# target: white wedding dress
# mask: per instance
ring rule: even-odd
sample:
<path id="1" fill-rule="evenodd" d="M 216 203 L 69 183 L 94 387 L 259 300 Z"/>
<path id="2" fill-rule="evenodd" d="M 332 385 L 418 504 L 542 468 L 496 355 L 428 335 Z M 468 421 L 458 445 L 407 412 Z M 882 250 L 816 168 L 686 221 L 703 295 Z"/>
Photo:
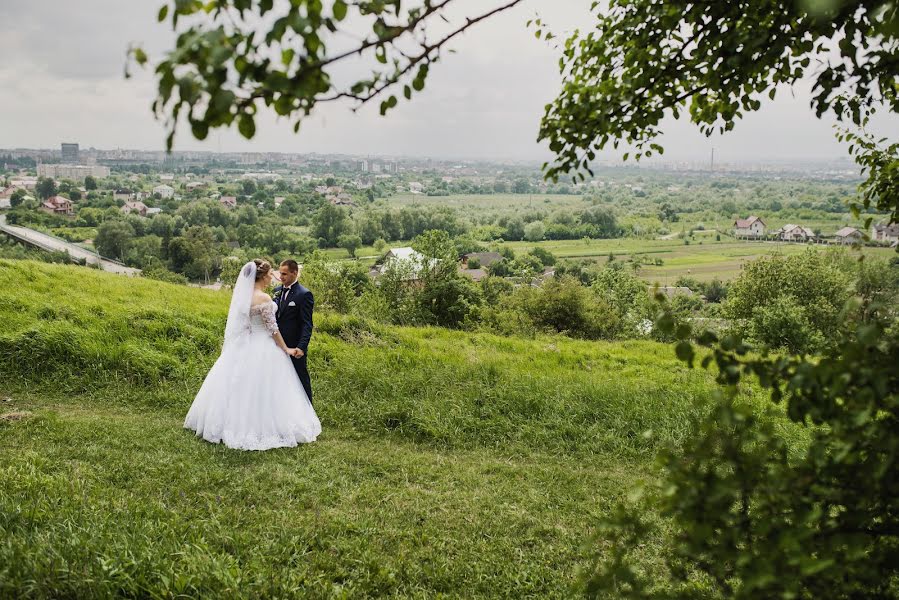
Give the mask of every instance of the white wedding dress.
<path id="1" fill-rule="evenodd" d="M 187 414 L 184 425 L 209 442 L 222 443 L 231 448 L 245 450 L 263 450 L 280 447 L 290 447 L 314 441 L 321 431 L 321 425 L 287 354 L 279 348 L 272 336 L 278 331 L 275 315 L 275 302 L 251 306 L 256 264 L 251 262 L 245 265 L 235 285 L 221 354 L 207 375 Z"/>

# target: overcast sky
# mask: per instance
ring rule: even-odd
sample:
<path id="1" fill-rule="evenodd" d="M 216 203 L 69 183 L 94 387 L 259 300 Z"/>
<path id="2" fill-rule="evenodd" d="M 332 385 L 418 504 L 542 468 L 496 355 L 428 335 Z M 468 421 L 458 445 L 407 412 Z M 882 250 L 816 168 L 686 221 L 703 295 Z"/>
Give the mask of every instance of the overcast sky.
<path id="1" fill-rule="evenodd" d="M 259 119 L 256 139 L 246 142 L 234 130 L 211 134 L 206 142 L 197 142 L 185 128 L 176 139 L 176 150 L 307 152 L 481 158 L 546 159 L 545 150 L 535 142 L 543 106 L 552 99 L 559 83 L 556 52 L 525 28 L 525 21 L 539 11 L 557 33 L 590 26 L 589 0 L 531 0 L 471 30 L 453 46 L 457 52 L 432 68 L 425 93 L 401 104 L 385 118 L 377 114 L 377 103 L 354 114 L 346 106 L 330 105 L 319 109 L 295 136 L 289 123 L 267 116 Z M 160 0 L 1 0 L 0 13 L 0 147 L 57 147 L 61 141 L 75 141 L 83 147 L 163 150 L 165 133 L 149 111 L 156 87 L 148 72 L 126 81 L 122 75 L 128 43 L 139 42 L 156 58 L 173 42 L 167 26 L 155 23 Z M 832 120 L 817 120 L 809 108 L 807 89 L 781 90 L 776 100 L 766 102 L 760 112 L 747 116 L 727 137 L 707 139 L 687 122 L 672 122 L 665 127 L 666 158 L 691 160 L 707 157 L 713 145 L 718 161 L 825 159 L 845 157 L 845 150 L 833 139 Z M 880 118 L 877 133 L 899 137 L 899 119 Z M 462 0 L 479 11 L 497 0 Z"/>

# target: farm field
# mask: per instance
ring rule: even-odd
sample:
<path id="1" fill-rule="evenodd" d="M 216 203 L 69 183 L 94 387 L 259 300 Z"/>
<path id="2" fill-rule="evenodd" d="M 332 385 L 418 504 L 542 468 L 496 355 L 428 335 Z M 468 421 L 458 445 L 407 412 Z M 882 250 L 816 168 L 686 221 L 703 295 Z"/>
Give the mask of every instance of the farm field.
<path id="1" fill-rule="evenodd" d="M 570 259 L 594 261 L 601 263 L 607 262 L 611 253 L 615 260 L 628 260 L 634 256 L 642 256 L 651 262 L 657 258 L 663 261 L 662 265 L 643 264 L 637 274 L 648 282 L 669 285 L 682 276 L 688 276 L 701 281 L 707 281 L 717 278 L 725 280 L 734 278 L 739 274 L 743 263 L 771 253 L 794 254 L 804 251 L 810 245 L 798 243 L 741 241 L 725 236 L 719 241 L 715 240 L 715 231 L 695 231 L 695 237 L 688 246 L 680 239 L 641 239 L 631 238 L 529 242 L 505 242 L 499 245 L 512 248 L 516 253 L 525 253 L 535 247 L 547 249 L 559 259 Z M 379 255 L 373 247 L 367 245 L 356 252 L 359 259 L 365 265 L 373 264 Z M 891 249 L 867 247 L 852 251 L 887 258 L 895 254 Z M 323 254 L 331 260 L 351 260 L 344 249 L 324 249 Z M 393 242 L 388 247 L 407 246 L 410 242 Z M 822 251 L 831 246 L 823 245 L 812 245 L 816 249 Z"/>

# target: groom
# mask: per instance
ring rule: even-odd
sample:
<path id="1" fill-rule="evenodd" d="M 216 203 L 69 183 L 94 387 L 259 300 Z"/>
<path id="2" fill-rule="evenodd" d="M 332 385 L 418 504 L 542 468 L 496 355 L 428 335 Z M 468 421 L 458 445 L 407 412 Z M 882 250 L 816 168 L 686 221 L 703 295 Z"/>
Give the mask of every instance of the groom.
<path id="1" fill-rule="evenodd" d="M 278 327 L 286 345 L 291 348 L 296 347 L 298 351 L 297 356 L 292 357 L 293 365 L 308 398 L 312 402 L 311 382 L 307 367 L 307 352 L 313 329 L 313 293 L 297 282 L 299 267 L 296 261 L 289 259 L 280 263 L 279 273 L 281 285 L 275 288 L 273 298 L 277 305 L 276 316 Z"/>

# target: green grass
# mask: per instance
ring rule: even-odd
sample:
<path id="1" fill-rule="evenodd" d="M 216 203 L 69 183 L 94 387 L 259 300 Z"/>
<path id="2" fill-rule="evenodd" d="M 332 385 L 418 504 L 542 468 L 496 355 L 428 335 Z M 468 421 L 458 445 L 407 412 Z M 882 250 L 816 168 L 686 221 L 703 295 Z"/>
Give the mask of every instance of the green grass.
<path id="1" fill-rule="evenodd" d="M 83 268 L 0 260 L 0 587 L 0 597 L 173 597 L 179 594 L 207 597 L 569 597 L 578 593 L 581 573 L 595 557 L 594 526 L 640 477 L 653 477 L 652 457 L 661 445 L 681 441 L 714 388 L 709 373 L 689 370 L 675 360 L 670 346 L 646 342 L 591 343 L 552 337 L 524 340 L 427 328 L 387 328 L 339 315 L 319 314 L 309 361 L 324 433 L 316 444 L 250 454 L 205 443 L 181 428 L 183 417 L 219 348 L 229 294 L 122 277 Z M 747 391 L 749 401 L 764 403 L 758 390 Z"/>
<path id="2" fill-rule="evenodd" d="M 714 232 L 696 231 L 696 238 L 687 245 L 681 239 L 661 240 L 645 240 L 629 238 L 594 240 L 573 240 L 533 242 L 507 242 L 517 253 L 526 252 L 536 246 L 545 248 L 560 258 L 591 260 L 605 263 L 610 253 L 614 254 L 616 260 L 627 260 L 634 255 L 642 255 L 651 260 L 662 258 L 662 266 L 645 265 L 640 268 L 639 276 L 649 282 L 673 284 L 679 276 L 687 276 L 700 280 L 731 279 L 739 275 L 743 264 L 764 255 L 779 253 L 789 255 L 803 252 L 809 245 L 804 244 L 776 242 L 737 241 L 723 235 L 720 241 L 715 241 Z M 867 255 L 886 257 L 894 255 L 896 251 L 886 248 L 865 248 L 854 252 L 863 252 Z M 827 245 L 814 245 L 819 250 L 827 249 Z"/>

